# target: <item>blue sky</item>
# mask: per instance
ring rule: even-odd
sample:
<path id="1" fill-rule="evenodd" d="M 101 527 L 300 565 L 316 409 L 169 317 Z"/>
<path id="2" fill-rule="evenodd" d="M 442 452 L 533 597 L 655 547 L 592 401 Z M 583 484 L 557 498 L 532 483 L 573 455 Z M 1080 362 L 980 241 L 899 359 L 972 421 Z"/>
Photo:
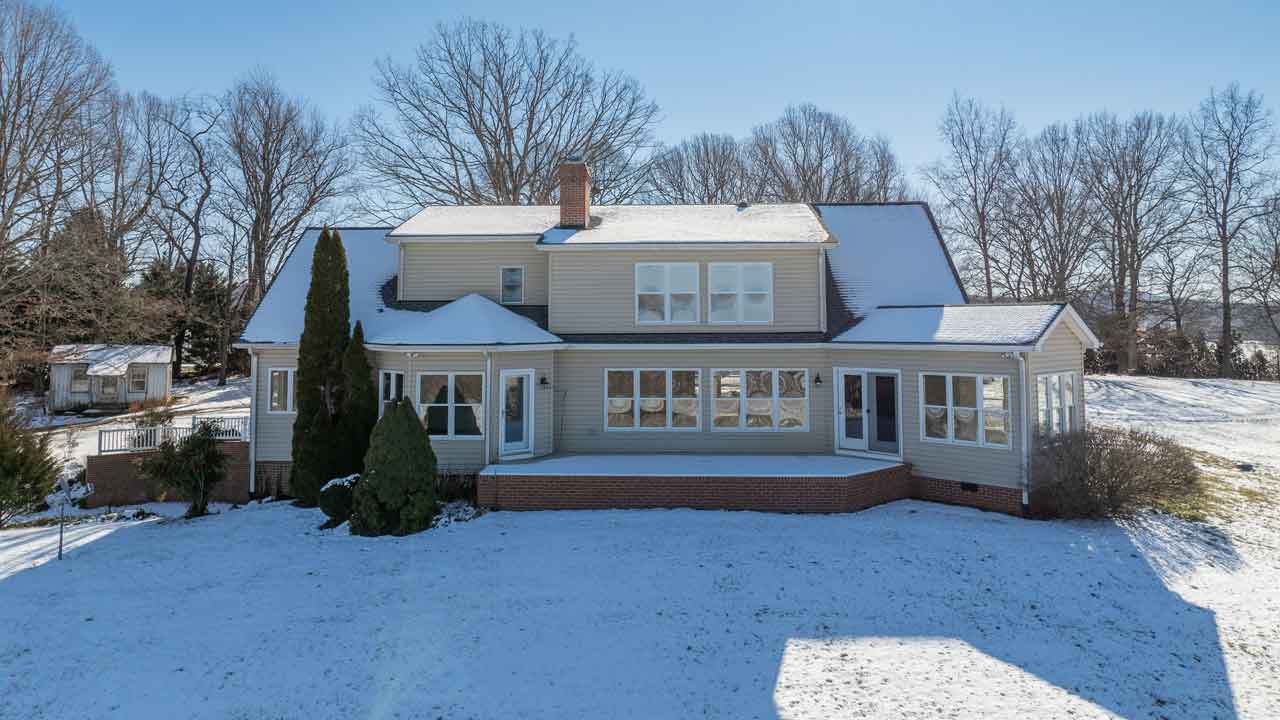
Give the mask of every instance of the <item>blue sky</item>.
<path id="1" fill-rule="evenodd" d="M 632 73 L 664 109 L 658 135 L 669 142 L 702 130 L 745 134 L 753 125 L 776 117 L 787 104 L 808 101 L 850 117 L 863 132 L 888 134 L 910 169 L 940 153 L 936 130 L 939 117 L 953 90 L 1008 107 L 1030 129 L 1088 111 L 1187 110 L 1209 91 L 1234 80 L 1265 95 L 1270 107 L 1280 112 L 1280 3 L 1091 2 L 1007 4 L 902 2 L 854 3 L 734 2 L 725 4 L 648 0 L 611 3 L 390 1 L 359 3 L 330 0 L 226 0 L 194 4 L 155 0 L 65 0 L 55 3 L 67 11 L 83 34 L 112 62 L 123 87 L 167 95 L 219 91 L 256 64 L 273 70 L 289 91 L 307 97 L 331 116 L 342 119 L 371 98 L 372 61 L 383 56 L 407 61 L 435 23 L 469 16 L 576 36 L 582 52 L 599 65 Z"/>

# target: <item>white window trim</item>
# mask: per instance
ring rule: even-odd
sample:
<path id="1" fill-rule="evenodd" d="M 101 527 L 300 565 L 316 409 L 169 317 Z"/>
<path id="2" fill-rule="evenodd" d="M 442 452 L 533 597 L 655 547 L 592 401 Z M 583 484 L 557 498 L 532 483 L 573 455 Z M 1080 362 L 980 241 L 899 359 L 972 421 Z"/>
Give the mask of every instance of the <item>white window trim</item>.
<path id="1" fill-rule="evenodd" d="M 296 376 L 296 367 L 271 367 L 266 370 L 267 386 L 266 413 L 273 415 L 287 415 L 296 414 Z M 287 373 L 287 386 L 288 392 L 286 410 L 272 410 L 271 405 L 271 397 L 272 375 L 278 372 Z"/>
<path id="2" fill-rule="evenodd" d="M 445 371 L 419 370 L 416 375 L 413 400 L 419 416 L 426 428 L 426 409 L 431 406 L 443 406 L 448 408 L 447 424 L 448 430 L 447 435 L 428 434 L 432 440 L 441 439 L 465 441 L 483 441 L 486 434 L 486 404 L 487 390 L 484 371 Z M 479 376 L 481 380 L 481 403 L 456 403 L 454 389 L 455 377 L 461 375 Z M 440 375 L 447 376 L 447 403 L 421 403 L 421 390 L 422 378 L 428 375 Z M 455 414 L 456 407 L 472 407 L 479 406 L 479 423 L 480 433 L 475 435 L 456 435 Z"/>
<path id="3" fill-rule="evenodd" d="M 703 402 L 703 371 L 699 368 L 667 368 L 605 368 L 603 375 L 603 427 L 606 432 L 620 432 L 624 433 L 647 432 L 667 433 L 672 432 L 700 432 L 702 428 Z M 639 415 L 640 391 L 640 380 L 639 375 L 640 371 L 653 372 L 665 372 L 665 406 L 666 418 L 664 427 L 641 427 Z M 609 393 L 608 380 L 610 372 L 631 372 L 633 376 L 632 406 L 633 426 L 624 428 L 609 426 Z M 696 394 L 693 399 L 697 401 L 696 424 L 692 427 L 674 427 L 672 423 L 673 400 L 679 399 L 686 400 L 691 398 L 675 398 L 672 394 L 673 389 L 672 376 L 673 372 L 694 372 L 696 376 L 695 386 Z"/>
<path id="4" fill-rule="evenodd" d="M 716 262 L 708 264 L 708 285 L 707 292 L 708 320 L 709 324 L 728 325 L 768 325 L 774 322 L 774 267 L 772 262 Z M 768 305 L 769 315 L 768 320 L 747 320 L 743 318 L 745 310 L 745 296 L 749 293 L 744 289 L 743 276 L 743 269 L 750 266 L 760 266 L 768 268 L 769 287 L 768 291 L 769 299 Z M 711 288 L 710 276 L 715 268 L 734 267 L 737 275 L 736 293 L 737 299 L 736 307 L 737 317 L 733 320 L 713 320 L 711 314 L 711 295 L 716 294 L 730 294 L 716 292 Z"/>
<path id="5" fill-rule="evenodd" d="M 1051 436 L 1066 432 L 1072 432 L 1080 429 L 1084 418 L 1080 410 L 1081 393 L 1079 374 L 1074 371 L 1061 371 L 1035 374 L 1036 403 L 1034 409 L 1034 420 L 1037 433 L 1042 436 Z M 1075 423 L 1065 413 L 1067 393 L 1062 378 L 1071 378 L 1071 407 L 1075 408 Z M 1046 399 L 1051 400 L 1049 409 L 1059 426 L 1045 428 L 1042 422 Z M 1052 388 L 1052 378 L 1058 378 L 1058 397 L 1054 398 L 1049 394 L 1041 392 L 1041 382 L 1047 380 Z"/>
<path id="6" fill-rule="evenodd" d="M 633 264 L 633 305 L 634 321 L 636 325 L 695 325 L 701 322 L 700 308 L 701 304 L 701 271 L 700 264 L 695 262 L 646 262 Z M 695 284 L 692 290 L 693 297 L 694 319 L 687 321 L 671 321 L 671 286 L 670 277 L 672 266 L 692 266 L 694 270 Z M 662 267 L 664 276 L 663 297 L 663 320 L 640 320 L 639 295 L 656 293 L 640 293 L 639 275 L 641 267 Z"/>
<path id="7" fill-rule="evenodd" d="M 918 375 L 918 400 L 919 434 L 921 441 L 926 443 L 975 447 L 1008 451 L 1012 449 L 1014 437 L 1012 403 L 1013 386 L 1009 375 L 994 373 L 975 373 L 932 371 L 920 371 Z M 955 439 L 953 415 L 955 407 L 953 396 L 953 379 L 957 377 L 974 379 L 976 384 L 977 440 L 973 441 Z M 1001 379 L 1005 381 L 1007 410 L 1003 411 L 1006 416 L 1006 435 L 1009 441 L 1003 444 L 986 441 L 985 429 L 985 399 L 983 395 L 983 378 Z M 925 398 L 925 376 L 941 376 L 946 378 L 946 398 L 947 438 L 936 438 L 927 436 L 925 407 L 943 407 L 936 405 L 926 405 Z"/>
<path id="8" fill-rule="evenodd" d="M 378 374 L 379 379 L 378 388 L 378 418 L 380 418 L 385 414 L 386 404 L 391 400 L 384 400 L 385 394 L 386 379 L 387 375 L 398 376 L 401 378 L 401 397 L 396 399 L 403 399 L 405 389 L 404 376 L 404 372 L 400 370 L 386 369 L 379 369 Z"/>
<path id="9" fill-rule="evenodd" d="M 71 371 L 69 382 L 69 392 L 76 393 L 90 393 L 92 385 L 91 378 L 87 373 L 89 365 L 85 364 L 70 365 Z M 76 368 L 83 368 L 85 373 L 83 381 L 84 383 L 83 389 L 76 389 Z"/>
<path id="10" fill-rule="evenodd" d="M 527 271 L 526 266 L 522 265 L 505 265 L 498 268 L 498 290 L 497 294 L 500 305 L 522 305 L 526 303 L 526 294 Z M 504 286 L 503 277 L 507 270 L 520 270 L 520 298 L 516 301 L 506 301 L 503 297 Z"/>
<path id="11" fill-rule="evenodd" d="M 806 432 L 810 429 L 812 406 L 812 374 L 808 368 L 715 368 L 711 370 L 709 382 L 711 415 L 710 428 L 712 432 L 745 432 L 749 433 L 772 432 Z M 766 428 L 746 426 L 747 407 L 747 387 L 745 374 L 749 372 L 772 372 L 771 389 L 772 393 L 771 426 Z M 779 396 L 780 386 L 777 374 L 783 372 L 804 372 L 804 391 L 805 410 L 803 426 L 791 428 L 779 428 L 779 417 L 780 399 L 795 400 L 802 398 L 783 398 Z M 739 373 L 739 423 L 737 427 L 716 427 L 715 422 L 715 402 L 720 399 L 715 392 L 715 375 L 722 373 Z"/>
<path id="12" fill-rule="evenodd" d="M 139 393 L 146 394 L 149 383 L 149 368 L 145 366 L 138 366 L 130 365 L 128 373 L 128 392 L 135 394 Z M 134 374 L 139 370 L 141 371 L 142 387 L 139 391 L 134 389 Z"/>

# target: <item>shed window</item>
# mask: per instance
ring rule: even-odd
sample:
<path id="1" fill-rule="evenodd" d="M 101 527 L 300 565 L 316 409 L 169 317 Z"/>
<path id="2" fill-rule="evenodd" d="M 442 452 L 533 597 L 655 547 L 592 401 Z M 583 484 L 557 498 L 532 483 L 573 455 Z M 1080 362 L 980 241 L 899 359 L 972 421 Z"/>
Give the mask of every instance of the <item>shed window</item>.
<path id="1" fill-rule="evenodd" d="M 90 385 L 89 377 L 87 373 L 88 365 L 73 365 L 71 371 L 71 381 L 70 386 L 71 392 L 80 393 L 89 393 Z"/>
<path id="2" fill-rule="evenodd" d="M 145 366 L 131 365 L 129 371 L 129 391 L 132 393 L 146 393 L 147 389 L 147 384 L 148 368 Z"/>

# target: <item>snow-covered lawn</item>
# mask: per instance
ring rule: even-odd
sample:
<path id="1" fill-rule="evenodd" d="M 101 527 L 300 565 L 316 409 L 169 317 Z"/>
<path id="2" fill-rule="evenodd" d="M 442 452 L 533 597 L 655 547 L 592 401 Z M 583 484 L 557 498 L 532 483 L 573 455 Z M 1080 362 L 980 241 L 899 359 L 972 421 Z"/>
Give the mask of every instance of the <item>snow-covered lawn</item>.
<path id="1" fill-rule="evenodd" d="M 1280 531 L 1274 499 L 1211 527 L 1153 515 L 1130 523 L 1038 522 L 920 502 L 900 502 L 851 515 L 805 516 L 687 511 L 493 513 L 407 538 L 366 539 L 318 529 L 322 515 L 283 504 L 257 504 L 193 521 L 167 520 L 122 523 L 73 549 L 62 563 L 0 565 L 0 582 L 0 718 L 632 717 L 637 718 L 1022 717 L 1269 718 L 1280 705 Z M 1091 379 L 1087 386 L 1095 420 L 1120 411 L 1105 399 L 1125 389 Z M 0 530 L 0 563 L 11 563 L 39 533 Z M 1169 430 L 1188 417 L 1175 400 L 1151 400 Z M 1224 390 L 1184 393 L 1183 404 L 1200 405 Z M 1218 454 L 1257 456 L 1254 440 Z M 1239 400 L 1222 412 L 1266 415 L 1260 411 Z"/>

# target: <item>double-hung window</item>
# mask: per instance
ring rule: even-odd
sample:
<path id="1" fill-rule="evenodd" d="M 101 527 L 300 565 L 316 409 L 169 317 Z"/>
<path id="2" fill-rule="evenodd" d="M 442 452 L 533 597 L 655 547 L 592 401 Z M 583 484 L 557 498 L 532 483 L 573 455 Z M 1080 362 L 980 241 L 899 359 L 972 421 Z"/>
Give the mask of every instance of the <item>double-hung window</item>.
<path id="1" fill-rule="evenodd" d="M 129 365 L 129 392 L 134 393 L 145 393 L 147 390 L 147 383 L 148 367 L 140 365 Z"/>
<path id="2" fill-rule="evenodd" d="M 808 429 L 809 407 L 809 378 L 807 369 L 747 369 L 743 370 L 713 370 L 713 394 L 714 408 L 712 426 L 714 430 L 762 430 L 799 431 Z"/>
<path id="3" fill-rule="evenodd" d="M 71 392 L 80 393 L 87 393 L 90 389 L 90 381 L 87 373 L 88 365 L 73 365 L 71 372 L 71 379 L 70 384 Z"/>
<path id="4" fill-rule="evenodd" d="M 608 369 L 606 373 L 606 431 L 641 430 L 698 430 L 700 426 L 700 371 L 695 369 Z"/>
<path id="5" fill-rule="evenodd" d="M 773 321 L 773 267 L 771 263 L 709 263 L 708 268 L 708 292 L 709 322 L 717 324 L 767 324 Z"/>
<path id="6" fill-rule="evenodd" d="M 295 368 L 270 368 L 268 372 L 268 413 L 292 413 L 296 411 L 295 400 Z"/>
<path id="7" fill-rule="evenodd" d="M 1075 372 L 1037 375 L 1039 428 L 1042 435 L 1050 435 L 1079 429 L 1079 421 L 1076 403 L 1077 382 Z"/>
<path id="8" fill-rule="evenodd" d="M 379 387 L 379 418 L 383 415 L 393 404 L 404 396 L 404 372 L 393 370 L 382 370 L 380 374 Z"/>
<path id="9" fill-rule="evenodd" d="M 1005 448 L 1009 447 L 1010 407 L 1009 378 L 1001 375 L 922 373 L 920 377 L 921 417 L 921 436 L 924 441 L 976 445 Z"/>
<path id="10" fill-rule="evenodd" d="M 686 324 L 699 322 L 699 265 L 695 263 L 649 263 L 635 265 L 635 318 L 637 324 Z"/>
<path id="11" fill-rule="evenodd" d="M 469 438 L 480 438 L 483 433 L 483 375 L 479 373 L 441 372 L 428 372 L 417 375 L 419 413 L 430 435 L 434 437 Z"/>
<path id="12" fill-rule="evenodd" d="M 521 266 L 505 266 L 500 268 L 500 300 L 502 304 L 523 304 L 525 300 L 525 268 Z"/>

